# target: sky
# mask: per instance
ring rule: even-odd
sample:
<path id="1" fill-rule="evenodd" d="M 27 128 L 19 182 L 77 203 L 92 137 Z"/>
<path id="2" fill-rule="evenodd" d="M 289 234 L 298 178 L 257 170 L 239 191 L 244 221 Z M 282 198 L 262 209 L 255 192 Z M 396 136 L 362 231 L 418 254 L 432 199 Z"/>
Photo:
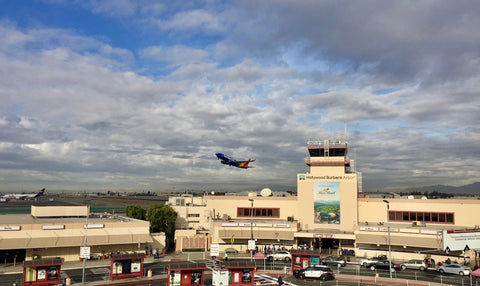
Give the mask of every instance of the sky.
<path id="1" fill-rule="evenodd" d="M 39 190 L 44 187 L 51 191 L 154 191 L 259 191 L 265 187 L 275 191 L 296 191 L 297 174 L 310 171 L 305 162 L 308 141 L 342 138 L 348 141 L 350 158 L 362 176 L 363 192 L 374 192 L 441 184 L 459 186 L 477 182 L 480 165 L 480 1 L 399 1 L 342 1 L 282 1 L 220 1 L 72 0 L 16 1 L 0 0 L 0 192 Z M 255 158 L 254 167 L 246 170 L 222 165 L 214 156 L 219 151 L 240 160 Z"/>

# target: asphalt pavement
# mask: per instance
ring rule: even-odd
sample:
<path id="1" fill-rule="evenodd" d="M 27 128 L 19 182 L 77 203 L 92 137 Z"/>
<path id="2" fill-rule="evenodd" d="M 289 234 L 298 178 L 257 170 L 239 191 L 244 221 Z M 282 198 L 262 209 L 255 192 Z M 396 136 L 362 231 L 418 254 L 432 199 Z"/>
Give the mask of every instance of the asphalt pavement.
<path id="1" fill-rule="evenodd" d="M 393 278 L 391 280 L 387 277 L 354 275 L 337 273 L 334 270 L 337 281 L 358 281 L 359 283 L 376 284 L 398 284 L 418 286 L 423 285 L 433 286 L 442 284 L 428 281 L 412 280 L 408 282 L 404 279 Z M 147 256 L 144 262 L 145 273 L 148 273 L 149 265 L 158 262 L 183 261 L 187 260 L 201 262 L 209 259 L 208 253 L 175 253 L 164 255 L 155 260 L 152 256 Z M 152 277 L 148 276 L 113 280 L 113 281 L 103 279 L 98 281 L 89 282 L 85 285 L 125 285 L 129 283 L 148 283 L 165 280 L 167 279 L 167 275 L 163 270 L 161 274 L 152 272 Z M 283 276 L 286 284 L 290 283 L 292 274 L 289 267 L 278 270 L 268 269 L 263 267 L 264 261 L 262 260 L 257 262 L 257 273 L 260 275 L 270 275 L 274 277 Z M 4 266 L 0 265 L 0 273 L 5 275 L 12 274 L 22 275 L 23 269 L 21 262 L 15 266 L 11 265 Z M 62 268 L 62 273 L 67 273 L 71 270 L 83 269 L 83 262 L 79 261 L 68 261 L 63 263 Z M 104 260 L 88 260 L 86 263 L 86 268 L 91 268 L 110 267 L 110 259 Z M 246 254 L 229 255 L 229 259 L 250 259 L 250 256 Z M 349 265 L 356 264 L 358 265 L 361 258 L 351 257 Z M 83 285 L 77 281 L 72 281 L 71 285 Z"/>

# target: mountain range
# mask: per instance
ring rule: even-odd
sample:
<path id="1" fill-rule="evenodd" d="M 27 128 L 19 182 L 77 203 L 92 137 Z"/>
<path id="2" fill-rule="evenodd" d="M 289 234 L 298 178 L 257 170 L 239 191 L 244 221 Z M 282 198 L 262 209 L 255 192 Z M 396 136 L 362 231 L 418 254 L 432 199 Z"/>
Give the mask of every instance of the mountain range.
<path id="1" fill-rule="evenodd" d="M 436 185 L 410 188 L 405 189 L 401 192 L 405 192 L 409 193 L 411 192 L 430 193 L 435 192 L 456 195 L 480 195 L 480 182 L 476 182 L 468 185 L 459 186 L 459 187 L 443 185 Z"/>

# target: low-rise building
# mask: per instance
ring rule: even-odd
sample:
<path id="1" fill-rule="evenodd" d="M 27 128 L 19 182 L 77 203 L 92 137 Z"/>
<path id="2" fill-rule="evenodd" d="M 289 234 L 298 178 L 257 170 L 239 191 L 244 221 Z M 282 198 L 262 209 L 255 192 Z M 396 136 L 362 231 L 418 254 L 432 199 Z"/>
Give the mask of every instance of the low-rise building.
<path id="1" fill-rule="evenodd" d="M 12 254 L 17 261 L 28 260 L 35 258 L 61 257 L 66 261 L 79 259 L 80 247 L 88 245 L 92 256 L 99 257 L 112 253 L 139 252 L 144 252 L 146 247 L 163 239 L 154 234 L 155 240 L 150 233 L 148 221 L 138 220 L 114 214 L 90 214 L 88 206 L 31 206 L 31 214 L 5 214 L 0 216 L 0 253 L 5 260 L 12 260 Z"/>

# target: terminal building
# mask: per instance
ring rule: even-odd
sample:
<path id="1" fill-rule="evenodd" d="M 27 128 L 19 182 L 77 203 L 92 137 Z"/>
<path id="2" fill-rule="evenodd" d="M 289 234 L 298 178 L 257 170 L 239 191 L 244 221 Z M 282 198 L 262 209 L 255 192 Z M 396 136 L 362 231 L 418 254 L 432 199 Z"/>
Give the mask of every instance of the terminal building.
<path id="1" fill-rule="evenodd" d="M 474 261 L 480 247 L 480 232 L 478 228 L 479 220 L 475 215 L 480 209 L 480 200 L 430 199 L 400 198 L 393 196 L 374 198 L 366 197 L 359 189 L 359 175 L 352 167 L 347 153 L 348 149 L 347 142 L 340 140 L 309 141 L 307 145 L 310 156 L 304 160 L 310 168 L 310 172 L 297 174 L 297 196 L 275 197 L 268 189 L 242 196 L 223 196 L 213 195 L 193 196 L 175 196 L 169 198 L 169 203 L 178 213 L 176 237 L 176 245 L 177 251 L 196 249 L 208 250 L 211 243 L 219 244 L 221 249 L 234 248 L 240 252 L 247 252 L 248 240 L 254 239 L 259 250 L 270 248 L 296 248 L 319 249 L 324 254 L 354 253 L 357 257 L 385 255 L 390 247 L 394 260 L 434 258 L 437 262 L 449 258 L 453 261 L 464 257 L 470 257 L 470 261 Z"/>
<path id="2" fill-rule="evenodd" d="M 163 249 L 165 238 L 164 234 L 151 234 L 149 222 L 112 214 L 91 214 L 88 206 L 39 206 L 31 205 L 31 214 L 6 214 L 0 215 L 0 251 L 1 263 L 14 262 L 20 263 L 24 260 L 31 260 L 35 258 L 50 258 L 61 257 L 66 261 L 79 260 L 80 254 L 80 247 L 89 246 L 91 257 L 100 259 L 111 254 L 124 253 L 144 252 L 146 246 L 155 245 Z"/>

